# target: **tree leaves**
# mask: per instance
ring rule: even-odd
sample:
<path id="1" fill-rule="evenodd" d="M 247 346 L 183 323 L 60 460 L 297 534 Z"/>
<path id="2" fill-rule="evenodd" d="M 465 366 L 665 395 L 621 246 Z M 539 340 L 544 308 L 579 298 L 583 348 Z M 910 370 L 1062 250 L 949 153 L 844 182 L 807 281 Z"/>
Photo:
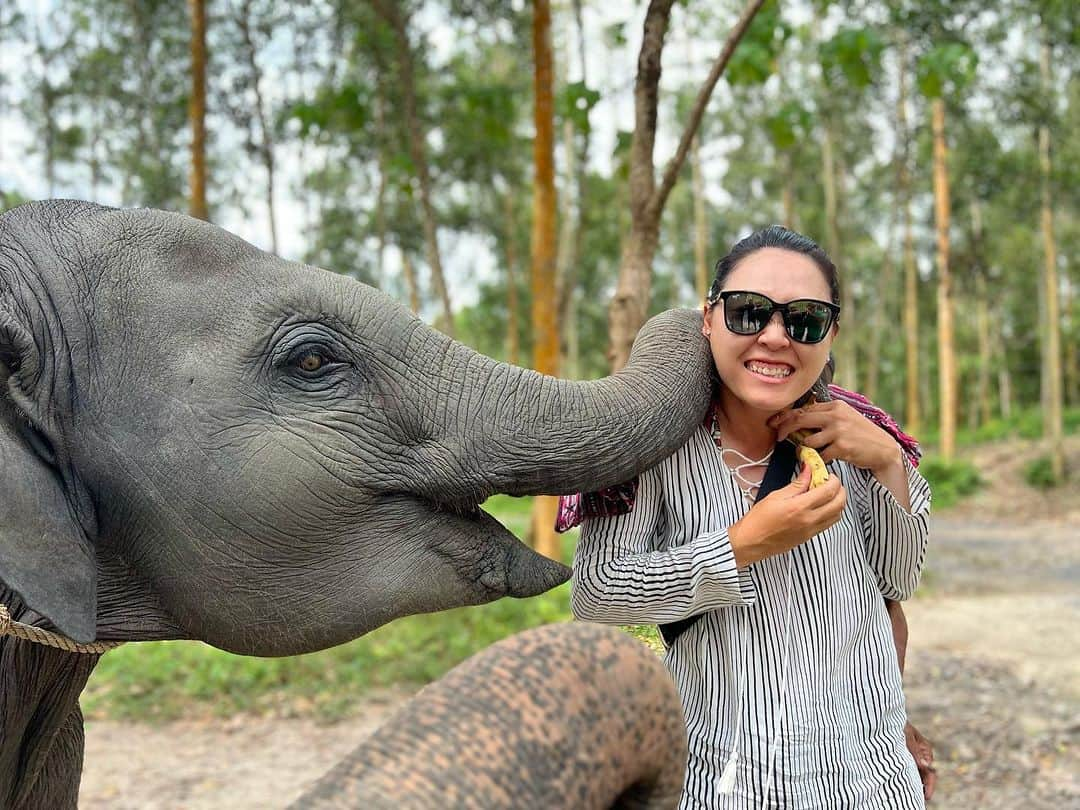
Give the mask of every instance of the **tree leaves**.
<path id="1" fill-rule="evenodd" d="M 935 46 L 921 54 L 916 63 L 916 83 L 922 93 L 929 98 L 938 98 L 959 93 L 971 84 L 975 78 L 978 61 L 978 54 L 964 42 L 947 42 Z"/>
<path id="2" fill-rule="evenodd" d="M 779 55 L 791 33 L 791 27 L 782 19 L 778 3 L 770 0 L 758 12 L 732 55 L 724 72 L 725 79 L 733 86 L 744 86 L 760 84 L 776 72 Z"/>
<path id="3" fill-rule="evenodd" d="M 845 86 L 859 90 L 870 86 L 881 72 L 881 58 L 886 45 L 878 30 L 870 28 L 843 28 L 819 46 L 819 58 L 825 82 L 828 87 L 839 89 Z"/>

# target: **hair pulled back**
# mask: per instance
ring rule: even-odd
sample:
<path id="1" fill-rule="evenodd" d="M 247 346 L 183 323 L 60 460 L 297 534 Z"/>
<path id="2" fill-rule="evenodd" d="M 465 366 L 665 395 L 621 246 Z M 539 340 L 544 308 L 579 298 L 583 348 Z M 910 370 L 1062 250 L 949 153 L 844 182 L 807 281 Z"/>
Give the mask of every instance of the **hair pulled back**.
<path id="1" fill-rule="evenodd" d="M 710 305 L 715 304 L 727 278 L 741 260 L 761 249 L 768 248 L 776 248 L 786 250 L 804 255 L 814 261 L 824 276 L 829 286 L 832 303 L 840 305 L 840 286 L 837 268 L 826 252 L 814 241 L 807 236 L 778 225 L 771 225 L 756 231 L 733 245 L 731 251 L 718 261 L 715 268 L 715 277 L 710 289 L 707 300 Z"/>

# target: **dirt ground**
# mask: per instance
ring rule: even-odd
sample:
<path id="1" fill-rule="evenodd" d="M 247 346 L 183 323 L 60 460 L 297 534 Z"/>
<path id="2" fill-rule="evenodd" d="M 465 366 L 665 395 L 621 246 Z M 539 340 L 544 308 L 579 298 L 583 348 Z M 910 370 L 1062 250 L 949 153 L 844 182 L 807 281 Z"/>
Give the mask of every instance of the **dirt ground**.
<path id="1" fill-rule="evenodd" d="M 984 492 L 933 521 L 928 569 L 921 594 L 907 605 L 911 638 L 905 680 L 911 719 L 935 744 L 939 775 L 938 792 L 930 806 L 942 810 L 1056 810 L 1080 807 L 1080 482 L 1050 496 L 1028 490 L 1018 482 L 1026 446 L 1001 445 L 982 451 L 975 461 L 989 481 Z M 88 722 L 81 808 L 128 810 L 195 810 L 285 807 L 313 781 L 382 722 L 407 696 L 391 693 L 374 699 L 360 714 L 330 726 L 303 719 L 236 718 L 153 726 L 98 721 Z M 1069 448 L 1073 470 L 1080 470 L 1080 438 L 1072 437 Z"/>

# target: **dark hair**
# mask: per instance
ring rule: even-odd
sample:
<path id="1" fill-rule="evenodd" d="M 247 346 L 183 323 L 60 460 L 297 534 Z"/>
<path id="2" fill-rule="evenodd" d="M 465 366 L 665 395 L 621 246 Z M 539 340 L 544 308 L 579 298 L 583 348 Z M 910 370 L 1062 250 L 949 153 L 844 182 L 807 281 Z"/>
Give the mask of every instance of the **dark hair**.
<path id="1" fill-rule="evenodd" d="M 827 254 L 818 244 L 808 237 L 779 225 L 770 225 L 755 232 L 736 243 L 727 255 L 720 259 L 716 264 L 714 280 L 709 291 L 707 302 L 711 305 L 716 302 L 727 278 L 741 260 L 763 248 L 777 248 L 790 251 L 804 255 L 812 259 L 821 271 L 829 285 L 832 303 L 840 305 L 840 287 L 837 268 Z"/>

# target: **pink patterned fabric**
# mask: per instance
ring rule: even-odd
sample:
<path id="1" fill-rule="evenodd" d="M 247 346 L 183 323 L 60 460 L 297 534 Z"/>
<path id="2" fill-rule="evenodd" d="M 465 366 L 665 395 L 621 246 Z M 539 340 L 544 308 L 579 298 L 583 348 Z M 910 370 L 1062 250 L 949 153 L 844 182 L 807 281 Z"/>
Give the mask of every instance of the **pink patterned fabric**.
<path id="1" fill-rule="evenodd" d="M 578 525 L 587 517 L 611 516 L 629 513 L 633 508 L 638 483 L 636 477 L 628 481 L 597 491 L 560 496 L 555 526 L 556 532 L 564 532 Z M 887 413 L 861 394 L 830 383 L 827 390 L 833 399 L 845 402 L 890 434 L 897 442 L 912 465 L 918 467 L 921 457 L 921 450 L 917 441 L 911 436 L 903 432 L 896 421 Z M 711 422 L 712 407 L 705 419 L 706 426 Z"/>

